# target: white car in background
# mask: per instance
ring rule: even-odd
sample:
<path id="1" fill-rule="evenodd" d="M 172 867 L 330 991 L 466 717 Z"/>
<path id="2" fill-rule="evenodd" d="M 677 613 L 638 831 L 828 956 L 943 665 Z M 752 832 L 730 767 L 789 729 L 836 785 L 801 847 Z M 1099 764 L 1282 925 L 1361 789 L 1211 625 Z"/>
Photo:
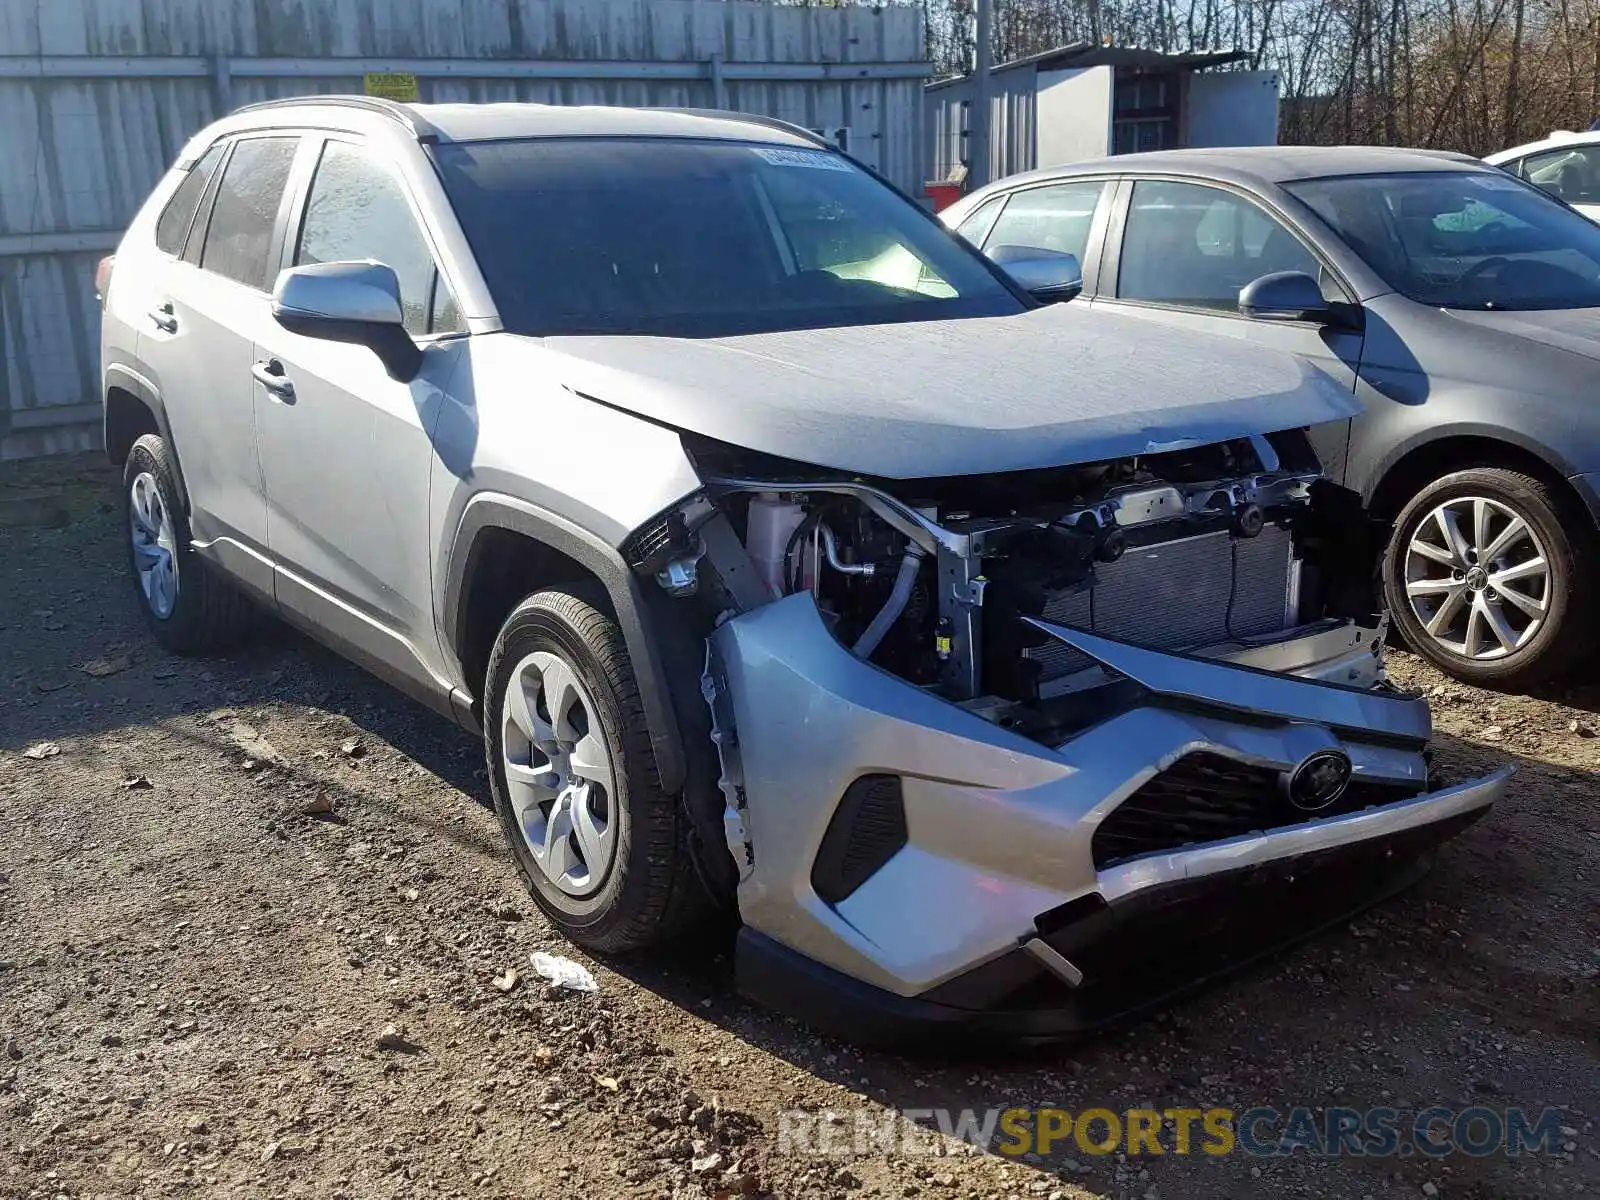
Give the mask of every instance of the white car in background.
<path id="1" fill-rule="evenodd" d="M 1555 131 L 1545 140 L 1502 151 L 1487 157 L 1485 161 L 1501 167 L 1567 203 L 1592 220 L 1600 221 L 1600 129 L 1585 132 Z"/>

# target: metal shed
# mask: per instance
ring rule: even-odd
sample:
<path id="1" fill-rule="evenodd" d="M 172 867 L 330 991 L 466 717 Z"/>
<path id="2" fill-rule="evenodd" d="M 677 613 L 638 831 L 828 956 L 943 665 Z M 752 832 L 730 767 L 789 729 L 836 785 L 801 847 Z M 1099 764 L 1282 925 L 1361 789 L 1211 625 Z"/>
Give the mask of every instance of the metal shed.
<path id="1" fill-rule="evenodd" d="M 773 116 L 823 132 L 909 191 L 919 189 L 925 174 L 921 88 L 929 74 L 919 8 L 818 8 L 723 0 L 241 0 L 8 0 L 0 8 L 0 248 L 0 460 L 98 445 L 98 313 L 91 286 L 95 261 L 115 247 L 121 229 L 193 131 L 240 104 L 279 96 L 383 89 L 397 84 L 424 101 L 530 100 L 550 103 L 720 107 Z"/>
<path id="2" fill-rule="evenodd" d="M 925 88 L 926 125 L 930 138 L 930 179 L 943 179 L 959 164 L 970 166 L 975 184 L 1038 167 L 1059 165 L 1104 155 L 1187 146 L 1269 144 L 1276 141 L 1278 78 L 1272 71 L 1207 71 L 1248 59 L 1245 52 L 1224 50 L 1184 53 L 1078 43 L 996 66 L 989 77 L 989 161 L 986 168 L 970 163 L 967 148 L 978 87 L 972 75 L 936 81 Z"/>

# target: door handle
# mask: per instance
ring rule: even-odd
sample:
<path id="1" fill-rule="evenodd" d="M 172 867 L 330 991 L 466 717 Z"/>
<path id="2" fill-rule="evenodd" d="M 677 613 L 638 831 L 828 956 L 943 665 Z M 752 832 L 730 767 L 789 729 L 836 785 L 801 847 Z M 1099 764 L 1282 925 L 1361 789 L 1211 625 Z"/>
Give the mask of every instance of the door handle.
<path id="1" fill-rule="evenodd" d="M 255 362 L 250 370 L 254 378 L 266 388 L 268 392 L 286 404 L 292 404 L 295 399 L 295 391 L 293 383 L 285 375 L 283 366 L 278 359 Z"/>
<path id="2" fill-rule="evenodd" d="M 174 314 L 174 305 L 169 301 L 154 309 L 149 311 L 148 315 L 155 325 L 164 332 L 175 333 L 179 325 Z"/>

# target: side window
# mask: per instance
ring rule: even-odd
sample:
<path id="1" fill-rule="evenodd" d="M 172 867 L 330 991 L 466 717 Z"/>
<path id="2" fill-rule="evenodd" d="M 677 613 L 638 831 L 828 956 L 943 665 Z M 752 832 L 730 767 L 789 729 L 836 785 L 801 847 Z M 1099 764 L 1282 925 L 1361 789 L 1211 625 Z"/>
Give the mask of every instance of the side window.
<path id="1" fill-rule="evenodd" d="M 381 262 L 393 269 L 398 279 L 407 332 L 417 337 L 429 333 L 433 314 L 435 267 L 432 255 L 397 180 L 362 148 L 347 142 L 329 141 L 325 146 L 310 189 L 295 259 L 296 264 L 370 260 Z"/>
<path id="2" fill-rule="evenodd" d="M 1600 203 L 1600 146 L 1576 146 L 1531 155 L 1522 160 L 1520 173 L 1527 180 L 1543 190 L 1570 203 Z"/>
<path id="3" fill-rule="evenodd" d="M 986 201 L 966 217 L 956 228 L 956 232 L 976 247 L 982 247 L 989 232 L 1008 198 L 1006 194 L 1001 194 Z"/>
<path id="4" fill-rule="evenodd" d="M 193 165 L 164 208 L 156 224 L 155 241 L 158 249 L 172 256 L 181 256 L 194 217 L 211 176 L 223 154 L 223 147 L 215 144 Z"/>
<path id="5" fill-rule="evenodd" d="M 1281 271 L 1299 271 L 1321 279 L 1321 264 L 1286 227 L 1251 201 L 1224 190 L 1203 185 L 1152 180 L 1136 181 L 1125 224 L 1118 279 L 1118 298 L 1236 312 L 1239 290 L 1260 276 Z"/>
<path id="6" fill-rule="evenodd" d="M 1081 181 L 1028 189 L 1014 193 L 990 232 L 986 245 L 990 249 L 1000 246 L 1026 247 L 1073 254 L 1082 264 L 1094 215 L 1105 186 L 1103 181 Z"/>
<path id="7" fill-rule="evenodd" d="M 258 289 L 267 289 L 272 284 L 269 256 L 279 208 L 299 141 L 292 137 L 248 138 L 236 144 L 227 164 L 212 208 L 200 262 L 201 267 Z"/>

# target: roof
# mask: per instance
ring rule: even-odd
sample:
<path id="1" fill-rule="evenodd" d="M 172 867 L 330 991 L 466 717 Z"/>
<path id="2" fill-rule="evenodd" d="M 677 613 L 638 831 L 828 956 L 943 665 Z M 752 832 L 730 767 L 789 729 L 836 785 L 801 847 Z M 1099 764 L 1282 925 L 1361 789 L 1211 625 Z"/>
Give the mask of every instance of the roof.
<path id="1" fill-rule="evenodd" d="M 1139 47 L 1105 46 L 1087 42 L 1078 42 L 1009 61 L 992 67 L 991 75 L 1023 68 L 1050 70 L 1099 66 L 1157 71 L 1197 70 L 1243 61 L 1249 58 L 1249 52 L 1238 50 L 1220 50 L 1172 53 Z M 927 86 L 934 88 L 967 81 L 971 75 L 963 75 L 934 82 Z"/>
<path id="2" fill-rule="evenodd" d="M 1544 140 L 1515 147 L 1486 156 L 1486 161 L 1492 164 L 1499 164 L 1534 153 L 1571 146 L 1600 144 L 1600 131 L 1592 129 L 1580 132 L 1562 130 L 1554 131 Z"/>
<path id="3" fill-rule="evenodd" d="M 273 100 L 239 109 L 248 124 L 259 124 L 267 114 L 277 114 L 285 121 L 305 121 L 309 112 L 319 109 L 342 122 L 391 120 L 420 139 L 457 142 L 542 137 L 607 136 L 703 138 L 766 142 L 783 145 L 810 146 L 826 144 L 807 130 L 769 118 L 723 111 L 682 109 L 552 105 L 518 102 L 479 104 L 409 104 L 359 95 L 324 95 Z"/>
<path id="4" fill-rule="evenodd" d="M 631 108 L 603 106 L 566 106 L 529 103 L 498 103 L 490 104 L 419 104 L 407 106 L 436 130 L 441 140 L 468 141 L 508 138 L 590 136 L 685 137 L 769 142 L 797 146 L 816 145 L 816 136 L 797 127 L 764 118 L 711 110 Z"/>
<path id="5" fill-rule="evenodd" d="M 1483 161 L 1455 152 L 1381 147 L 1262 146 L 1168 150 L 1099 158 L 1056 167 L 1045 167 L 997 182 L 1009 187 L 1021 181 L 1091 173 L 1114 172 L 1123 174 L 1158 173 L 1194 174 L 1247 185 L 1276 184 L 1302 179 L 1347 175 L 1386 174 L 1468 168 L 1491 169 Z"/>

